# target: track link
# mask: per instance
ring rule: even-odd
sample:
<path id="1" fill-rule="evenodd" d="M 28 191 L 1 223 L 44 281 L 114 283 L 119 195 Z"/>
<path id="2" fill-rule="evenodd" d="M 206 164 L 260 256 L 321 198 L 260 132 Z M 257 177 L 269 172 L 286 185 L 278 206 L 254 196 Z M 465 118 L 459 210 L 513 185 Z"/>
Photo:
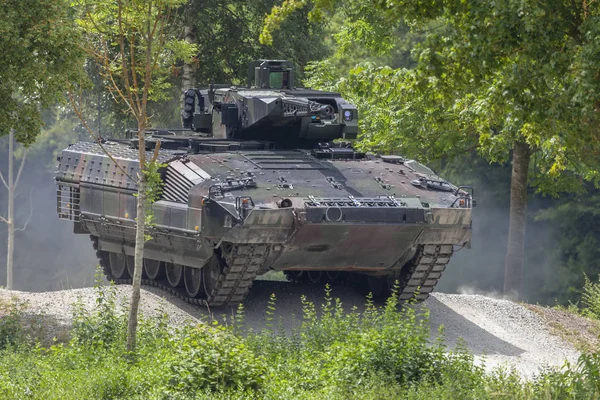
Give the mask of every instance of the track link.
<path id="1" fill-rule="evenodd" d="M 258 272 L 267 259 L 271 246 L 262 244 L 256 245 L 238 245 L 234 244 L 225 252 L 221 252 L 220 260 L 223 267 L 215 286 L 207 298 L 194 298 L 187 295 L 184 289 L 174 288 L 164 281 L 160 280 L 142 279 L 142 284 L 159 288 L 182 300 L 194 305 L 212 307 L 234 305 L 242 301 L 247 295 Z M 131 284 L 133 279 L 115 279 L 111 274 L 107 253 L 99 250 L 97 237 L 90 236 L 100 264 L 107 278 L 117 284 Z M 214 257 L 220 257 L 216 253 Z"/>
<path id="2" fill-rule="evenodd" d="M 262 244 L 260 245 L 232 245 L 232 249 L 225 254 L 222 253 L 225 263 L 225 267 L 219 278 L 217 285 L 208 298 L 208 305 L 216 306 L 237 304 L 245 298 L 249 291 L 260 269 L 266 261 L 270 250 L 270 246 Z"/>
<path id="3" fill-rule="evenodd" d="M 453 249 L 453 245 L 423 245 L 409 265 L 409 269 L 402 273 L 400 284 L 401 289 L 399 295 L 400 300 L 408 301 L 414 297 L 417 302 L 421 302 L 427 299 L 436 286 L 452 255 Z"/>

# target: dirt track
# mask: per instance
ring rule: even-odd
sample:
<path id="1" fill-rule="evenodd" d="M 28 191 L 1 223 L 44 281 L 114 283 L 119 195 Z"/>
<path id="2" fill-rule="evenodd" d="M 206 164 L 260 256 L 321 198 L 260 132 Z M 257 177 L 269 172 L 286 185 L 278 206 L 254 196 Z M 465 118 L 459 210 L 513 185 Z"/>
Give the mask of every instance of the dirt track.
<path id="1" fill-rule="evenodd" d="M 572 346 L 553 334 L 537 314 L 518 304 L 505 300 L 498 300 L 478 295 L 455 295 L 435 293 L 423 304 L 431 310 L 431 327 L 432 337 L 436 335 L 440 325 L 444 325 L 446 342 L 452 347 L 461 338 L 469 349 L 479 360 L 484 359 L 486 366 L 493 367 L 504 364 L 514 366 L 524 375 L 530 376 L 543 366 L 562 366 L 565 360 L 576 362 L 578 353 Z M 256 281 L 245 303 L 246 325 L 258 331 L 265 325 L 265 312 L 269 297 L 273 292 L 277 298 L 275 317 L 288 330 L 301 322 L 302 305 L 299 297 L 304 294 L 308 300 L 319 304 L 324 296 L 323 287 L 274 281 Z M 80 298 L 92 308 L 95 300 L 94 289 L 88 288 L 42 293 L 10 292 L 0 289 L 0 299 L 15 295 L 29 302 L 32 313 L 41 311 L 67 321 L 73 303 Z M 208 320 L 211 314 L 218 318 L 234 313 L 230 307 L 210 310 L 197 308 L 172 297 L 162 298 L 164 293 L 153 287 L 143 292 L 142 313 L 151 314 L 158 308 L 168 313 L 172 323 L 179 324 L 188 321 Z M 332 295 L 341 299 L 345 308 L 356 306 L 360 311 L 364 306 L 364 299 L 350 288 L 334 287 Z M 127 303 L 129 287 L 120 286 L 118 290 L 120 300 Z"/>

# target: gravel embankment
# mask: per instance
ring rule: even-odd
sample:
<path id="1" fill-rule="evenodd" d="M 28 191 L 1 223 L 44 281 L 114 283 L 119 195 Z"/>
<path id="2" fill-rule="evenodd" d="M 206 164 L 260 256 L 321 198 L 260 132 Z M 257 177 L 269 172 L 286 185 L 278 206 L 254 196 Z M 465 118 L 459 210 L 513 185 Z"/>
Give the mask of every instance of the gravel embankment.
<path id="1" fill-rule="evenodd" d="M 462 338 L 463 342 L 479 360 L 483 360 L 488 368 L 504 365 L 513 366 L 525 376 L 530 376 L 543 366 L 562 366 L 565 361 L 575 362 L 579 354 L 572 346 L 553 334 L 543 320 L 537 314 L 514 302 L 494 299 L 478 295 L 460 295 L 435 293 L 424 304 L 431 312 L 430 318 L 432 337 L 436 337 L 439 325 L 444 325 L 446 342 L 451 348 Z M 245 305 L 245 325 L 259 331 L 264 325 L 266 306 L 270 295 L 274 293 L 277 297 L 275 319 L 285 331 L 301 323 L 302 304 L 299 297 L 304 294 L 308 300 L 320 304 L 324 296 L 322 288 L 309 285 L 296 285 L 285 282 L 269 281 L 256 281 Z M 53 316 L 67 325 L 72 312 L 72 305 L 80 299 L 89 308 L 94 307 L 96 295 L 93 287 L 53 292 L 35 293 L 0 290 L 0 300 L 15 296 L 28 302 L 30 313 L 44 313 L 48 316 Z M 171 324 L 196 323 L 209 320 L 211 315 L 220 319 L 231 316 L 235 310 L 230 308 L 222 308 L 209 310 L 192 306 L 180 300 L 167 295 L 155 288 L 147 288 L 142 291 L 141 313 L 148 316 L 161 311 L 168 313 Z M 339 297 L 347 309 L 355 305 L 361 311 L 365 300 L 350 288 L 334 287 L 332 297 Z M 118 303 L 127 304 L 131 287 L 121 286 L 117 290 Z"/>
<path id="2" fill-rule="evenodd" d="M 430 309 L 432 330 L 444 324 L 446 341 L 452 347 L 461 337 L 472 354 L 479 360 L 484 360 L 486 367 L 491 368 L 503 365 L 513 366 L 525 376 L 531 376 L 543 366 L 562 366 L 566 360 L 575 364 L 580 353 L 573 346 L 554 335 L 539 315 L 518 304 L 508 300 L 500 300 L 478 295 L 460 295 L 436 293 L 424 303 Z"/>

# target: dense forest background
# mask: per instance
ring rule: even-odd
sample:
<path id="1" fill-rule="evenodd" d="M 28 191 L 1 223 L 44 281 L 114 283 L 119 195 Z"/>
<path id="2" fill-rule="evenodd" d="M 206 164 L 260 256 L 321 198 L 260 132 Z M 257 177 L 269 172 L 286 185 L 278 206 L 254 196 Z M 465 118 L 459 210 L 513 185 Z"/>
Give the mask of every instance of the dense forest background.
<path id="1" fill-rule="evenodd" d="M 193 0 L 172 26 L 172 34 L 180 36 L 191 33 L 200 49 L 193 70 L 196 87 L 212 82 L 241 84 L 245 81 L 247 62 L 260 58 L 289 59 L 296 65 L 298 79 L 315 88 L 342 88 L 357 65 L 367 68 L 389 67 L 410 69 L 415 67 L 414 50 L 425 38 L 401 25 L 389 35 L 386 51 L 373 52 L 338 35 L 345 30 L 343 12 L 333 12 L 326 21 L 315 22 L 308 19 L 309 7 L 298 8 L 274 34 L 272 46 L 261 45 L 259 39 L 265 16 L 278 1 L 218 1 L 207 3 Z M 90 138 L 68 106 L 58 105 L 43 111 L 44 128 L 30 149 L 19 188 L 16 209 L 17 225 L 22 225 L 29 219 L 26 230 L 17 232 L 15 254 L 15 290 L 41 291 L 92 285 L 97 261 L 88 236 L 72 234 L 72 225 L 56 218 L 56 190 L 53 180 L 56 156 L 68 143 Z M 599 213 L 600 193 L 593 186 L 582 183 L 577 194 L 559 192 L 546 197 L 530 187 L 528 194 L 528 224 L 526 234 L 523 300 L 544 303 L 578 301 L 585 277 L 596 278 L 600 272 Z M 502 287 L 508 230 L 511 168 L 510 159 L 492 164 L 473 150 L 442 158 L 427 160 L 434 169 L 454 183 L 474 185 L 478 205 L 473 214 L 473 241 L 470 249 L 462 249 L 455 254 L 437 290 L 447 292 L 470 292 L 501 293 Z M 134 122 L 116 108 L 92 62 L 85 64 L 91 84 L 84 93 L 86 107 L 95 128 L 105 137 L 118 137 L 128 128 L 135 128 Z M 183 65 L 175 65 L 169 83 L 170 100 L 151 103 L 154 127 L 179 127 L 180 96 L 182 88 Z M 5 172 L 7 155 L 7 137 L 0 139 L 0 169 Z M 0 260 L 6 257 L 6 237 L 4 229 L 0 229 Z M 373 148 L 373 136 L 366 134 L 364 124 L 362 145 Z M 0 190 L 0 210 L 6 210 L 6 193 Z M 420 159 L 424 156 L 412 148 L 404 156 Z M 373 109 L 361 108 L 360 118 L 369 119 Z M 0 275 L 0 285 L 5 284 L 5 273 Z M 378 150 L 394 151 L 393 147 Z"/>

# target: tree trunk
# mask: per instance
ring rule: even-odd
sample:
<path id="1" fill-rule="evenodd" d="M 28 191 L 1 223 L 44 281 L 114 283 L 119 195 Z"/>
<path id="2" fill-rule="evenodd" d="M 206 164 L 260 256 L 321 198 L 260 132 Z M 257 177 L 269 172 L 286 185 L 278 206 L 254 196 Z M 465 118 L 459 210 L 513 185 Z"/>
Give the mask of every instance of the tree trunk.
<path id="1" fill-rule="evenodd" d="M 507 251 L 505 261 L 505 269 L 504 292 L 518 299 L 521 288 L 523 272 L 524 258 L 524 251 L 527 211 L 527 194 L 528 172 L 530 157 L 530 149 L 528 144 L 521 142 L 515 142 L 513 149 L 513 154 L 511 184 L 510 209 L 510 218 Z"/>
<path id="2" fill-rule="evenodd" d="M 185 91 L 191 88 L 195 88 L 196 84 L 195 79 L 195 75 L 197 67 L 194 63 L 194 61 L 191 63 L 184 63 L 182 71 L 182 103 L 183 105 Z M 184 40 L 189 43 L 193 44 L 197 44 L 196 28 L 191 21 L 185 25 L 184 30 Z"/>
<path id="3" fill-rule="evenodd" d="M 145 221 L 146 189 L 146 177 L 144 173 L 146 168 L 144 130 L 143 128 L 138 131 L 139 147 L 139 168 L 138 187 L 137 210 L 137 217 L 134 262 L 134 275 L 132 278 L 132 291 L 128 322 L 127 347 L 127 352 L 134 352 L 136 345 L 136 337 L 138 321 L 138 313 L 140 297 L 141 283 L 143 264 L 143 259 L 145 240 Z"/>
<path id="4" fill-rule="evenodd" d="M 14 214 L 14 196 L 15 192 L 14 175 L 14 130 L 11 129 L 9 136 L 8 171 L 8 206 L 6 224 L 7 224 L 8 236 L 7 240 L 8 244 L 7 249 L 7 282 L 6 286 L 8 290 L 13 290 L 13 273 L 14 251 L 14 237 L 15 233 Z"/>

